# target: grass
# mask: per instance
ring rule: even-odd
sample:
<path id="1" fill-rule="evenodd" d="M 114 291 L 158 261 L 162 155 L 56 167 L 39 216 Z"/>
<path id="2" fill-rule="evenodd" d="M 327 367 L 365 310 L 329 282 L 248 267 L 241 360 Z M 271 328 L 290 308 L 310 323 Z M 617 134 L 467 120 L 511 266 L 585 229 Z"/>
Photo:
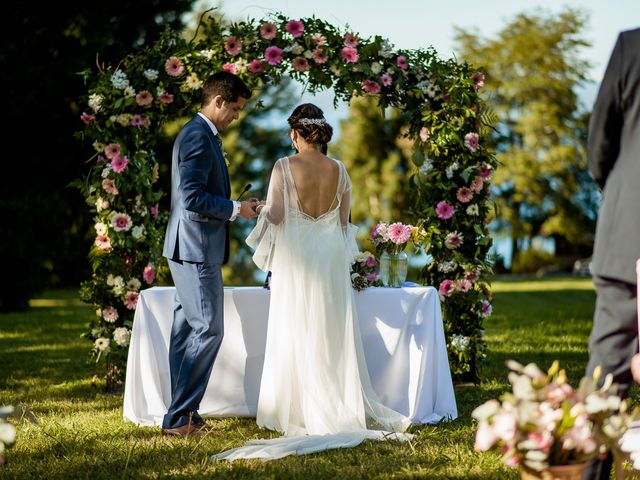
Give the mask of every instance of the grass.
<path id="1" fill-rule="evenodd" d="M 381 442 L 366 442 L 357 448 L 325 452 L 264 463 L 257 461 L 210 464 L 209 455 L 240 445 L 248 438 L 263 438 L 270 433 L 258 430 L 251 418 L 225 418 L 211 421 L 221 430 L 198 439 L 163 438 L 158 428 L 143 428 L 122 420 L 122 396 L 103 393 L 102 384 L 91 380 L 96 367 L 87 361 L 88 342 L 80 337 L 93 313 L 78 300 L 75 291 L 51 291 L 32 301 L 31 311 L 0 315 L 0 404 L 26 404 L 37 416 L 38 424 L 23 422 L 19 425 L 16 446 L 7 452 L 8 465 L 0 470 L 0 478 L 95 479 L 139 478 L 312 479 L 344 478 L 349 479 L 445 479 L 516 479 L 519 473 L 502 465 L 497 455 L 476 453 L 473 449 L 474 425 L 469 415 L 475 406 L 508 390 L 504 361 L 510 357 L 524 363 L 533 361 L 546 369 L 554 359 L 560 359 L 574 385 L 583 374 L 587 359 L 587 342 L 595 300 L 590 279 L 561 278 L 545 280 L 494 281 L 494 315 L 485 322 L 489 352 L 482 370 L 482 384 L 456 390 L 460 417 L 455 421 L 435 426 L 412 426 L 411 431 L 417 435 L 411 445 Z"/>

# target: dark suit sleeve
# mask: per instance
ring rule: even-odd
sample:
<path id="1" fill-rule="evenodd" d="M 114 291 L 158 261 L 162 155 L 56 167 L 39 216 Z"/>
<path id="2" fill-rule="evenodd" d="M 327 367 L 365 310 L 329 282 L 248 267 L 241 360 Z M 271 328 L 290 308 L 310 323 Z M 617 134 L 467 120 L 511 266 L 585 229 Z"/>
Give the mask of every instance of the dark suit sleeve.
<path id="1" fill-rule="evenodd" d="M 622 70 L 623 48 L 623 35 L 621 34 L 618 38 L 610 59 L 594 105 L 589 127 L 588 156 L 589 169 L 593 177 L 600 187 L 604 188 L 607 178 L 615 163 L 619 154 L 621 131 L 623 122 L 622 101 Z"/>
<path id="2" fill-rule="evenodd" d="M 225 220 L 229 220 L 233 212 L 233 202 L 224 197 L 213 195 L 207 188 L 207 184 L 211 167 L 210 141 L 206 133 L 197 129 L 193 129 L 184 136 L 180 148 L 180 161 L 179 165 L 181 182 L 180 187 L 183 194 L 185 209 L 205 216 Z"/>

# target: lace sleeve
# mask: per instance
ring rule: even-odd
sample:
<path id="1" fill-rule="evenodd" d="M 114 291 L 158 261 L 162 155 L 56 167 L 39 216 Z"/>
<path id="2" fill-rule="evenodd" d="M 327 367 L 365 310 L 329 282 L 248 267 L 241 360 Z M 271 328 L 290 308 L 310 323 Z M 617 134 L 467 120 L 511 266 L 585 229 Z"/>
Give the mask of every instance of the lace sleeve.
<path id="1" fill-rule="evenodd" d="M 262 271 L 270 271 L 273 254 L 275 238 L 277 230 L 284 219 L 285 202 L 284 195 L 284 178 L 282 162 L 278 160 L 273 168 L 269 185 L 266 202 L 259 215 L 256 225 L 246 239 L 246 243 L 254 250 L 253 261 Z"/>

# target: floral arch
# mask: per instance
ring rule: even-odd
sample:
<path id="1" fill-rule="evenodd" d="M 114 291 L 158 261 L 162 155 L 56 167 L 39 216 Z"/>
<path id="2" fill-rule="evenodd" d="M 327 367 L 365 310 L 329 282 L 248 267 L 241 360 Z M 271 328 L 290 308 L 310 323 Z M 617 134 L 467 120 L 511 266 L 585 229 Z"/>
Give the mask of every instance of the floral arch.
<path id="1" fill-rule="evenodd" d="M 211 16 L 201 21 L 197 38 L 187 43 L 177 32 L 166 31 L 158 42 L 131 55 L 116 67 L 84 72 L 90 86 L 82 104 L 87 106 L 81 117 L 85 125 L 79 136 L 95 149 L 87 179 L 80 184 L 87 202 L 95 216 L 96 237 L 90 253 L 94 275 L 81 286 L 81 298 L 96 307 L 96 315 L 86 336 L 93 342 L 92 354 L 107 361 L 107 382 L 117 381 L 124 370 L 134 311 L 140 289 L 155 284 L 167 214 L 159 211 L 159 201 L 163 194 L 155 185 L 161 160 L 154 152 L 156 138 L 165 121 L 190 113 L 198 106 L 202 81 L 215 71 L 224 69 L 242 77 L 254 89 L 277 83 L 286 75 L 304 83 L 311 92 L 332 88 L 337 99 L 348 101 L 354 96 L 367 95 L 376 97 L 381 107 L 395 107 L 408 113 L 408 137 L 414 141 L 413 168 L 410 184 L 415 201 L 405 220 L 425 228 L 420 243 L 432 260 L 422 269 L 422 282 L 437 287 L 441 297 L 452 372 L 456 378 L 477 381 L 479 361 L 484 354 L 482 319 L 491 314 L 491 293 L 486 277 L 492 270 L 487 254 L 492 243 L 486 226 L 490 215 L 489 184 L 497 160 L 483 140 L 494 121 L 478 93 L 485 77 L 466 63 L 439 59 L 433 50 L 396 50 L 383 37 L 363 38 L 352 32 L 344 32 L 317 18 L 290 19 L 279 13 L 265 19 L 244 21 L 225 26 Z"/>

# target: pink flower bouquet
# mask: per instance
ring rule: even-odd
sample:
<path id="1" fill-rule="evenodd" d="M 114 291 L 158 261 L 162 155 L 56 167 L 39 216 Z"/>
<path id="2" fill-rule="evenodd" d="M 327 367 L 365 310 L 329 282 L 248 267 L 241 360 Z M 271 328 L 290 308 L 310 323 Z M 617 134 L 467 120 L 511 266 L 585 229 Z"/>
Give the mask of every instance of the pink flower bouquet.
<path id="1" fill-rule="evenodd" d="M 508 361 L 507 366 L 511 369 L 509 380 L 512 385 L 512 392 L 504 394 L 500 400 L 490 400 L 475 409 L 471 415 L 478 421 L 474 448 L 478 451 L 498 449 L 507 465 L 533 472 L 540 472 L 552 466 L 584 463 L 589 459 L 610 449 L 617 450 L 617 443 L 634 419 L 638 418 L 638 411 L 629 412 L 627 403 L 615 394 L 617 388 L 612 382 L 612 377 L 608 375 L 602 387 L 598 388 L 599 368 L 592 378 L 584 377 L 576 391 L 568 382 L 565 371 L 560 369 L 556 360 L 546 374 L 534 364 L 522 365 L 514 361 Z"/>
<path id="2" fill-rule="evenodd" d="M 403 251 L 410 241 L 417 243 L 418 237 L 424 234 L 424 230 L 411 225 L 398 222 L 389 224 L 380 221 L 372 230 L 371 235 L 371 239 L 375 247 L 378 254 L 385 251 L 389 253 L 397 254 Z"/>

